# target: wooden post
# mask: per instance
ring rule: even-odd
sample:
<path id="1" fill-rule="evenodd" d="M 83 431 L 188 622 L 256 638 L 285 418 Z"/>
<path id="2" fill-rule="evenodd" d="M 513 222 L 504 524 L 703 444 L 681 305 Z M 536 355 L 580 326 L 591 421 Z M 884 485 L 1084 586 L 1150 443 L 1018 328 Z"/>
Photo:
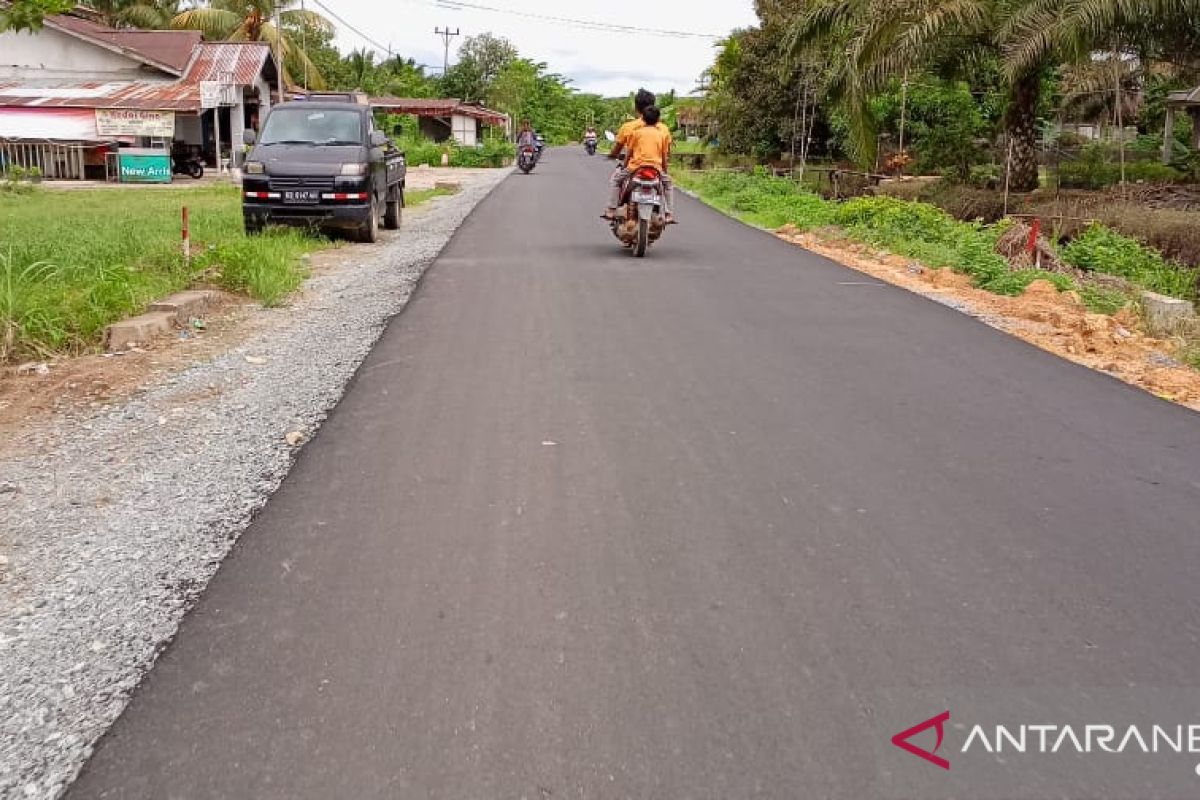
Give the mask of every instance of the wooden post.
<path id="1" fill-rule="evenodd" d="M 1004 206 L 1003 214 L 1006 218 L 1008 215 L 1009 199 L 1010 189 L 1011 161 L 1013 146 L 1013 138 L 1010 134 L 1008 137 L 1008 145 L 1005 168 Z"/>
<path id="2" fill-rule="evenodd" d="M 190 266 L 190 253 L 191 255 L 190 243 L 189 210 L 187 206 L 183 206 L 181 215 L 182 229 L 181 227 L 182 241 L 182 250 L 185 266 Z"/>
<path id="3" fill-rule="evenodd" d="M 1175 113 L 1174 106 L 1167 105 L 1163 140 L 1162 157 L 1162 164 L 1169 165 L 1173 159 L 1173 152 Z"/>

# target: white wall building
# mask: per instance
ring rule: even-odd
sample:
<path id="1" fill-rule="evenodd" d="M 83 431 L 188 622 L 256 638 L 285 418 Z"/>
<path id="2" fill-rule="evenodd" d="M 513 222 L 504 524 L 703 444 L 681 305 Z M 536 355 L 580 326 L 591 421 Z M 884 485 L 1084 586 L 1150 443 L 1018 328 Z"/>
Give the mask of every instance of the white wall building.
<path id="1" fill-rule="evenodd" d="M 196 147 L 210 166 L 217 166 L 217 158 L 239 154 L 243 129 L 252 125 L 278 95 L 278 72 L 270 49 L 265 43 L 203 42 L 198 32 L 112 29 L 77 15 L 49 16 L 39 32 L 0 32 L 0 171 L 12 166 L 35 167 L 49 178 L 105 178 L 111 173 L 111 153 L 122 145 L 165 149 Z"/>

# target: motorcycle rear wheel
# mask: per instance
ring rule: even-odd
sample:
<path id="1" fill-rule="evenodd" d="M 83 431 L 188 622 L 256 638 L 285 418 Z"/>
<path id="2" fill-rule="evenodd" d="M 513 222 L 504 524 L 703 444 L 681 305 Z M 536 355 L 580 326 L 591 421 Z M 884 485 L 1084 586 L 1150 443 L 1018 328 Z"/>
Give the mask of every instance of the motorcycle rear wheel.
<path id="1" fill-rule="evenodd" d="M 188 175 L 194 179 L 199 179 L 203 176 L 204 168 L 202 164 L 194 163 L 188 166 Z"/>

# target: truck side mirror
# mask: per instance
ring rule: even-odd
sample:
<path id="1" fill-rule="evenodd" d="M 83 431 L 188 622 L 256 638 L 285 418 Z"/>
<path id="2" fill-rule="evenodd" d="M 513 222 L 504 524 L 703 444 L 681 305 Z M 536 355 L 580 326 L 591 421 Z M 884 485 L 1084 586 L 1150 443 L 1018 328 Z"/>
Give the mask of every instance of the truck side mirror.
<path id="1" fill-rule="evenodd" d="M 256 132 L 252 129 L 245 129 L 242 136 L 244 144 L 249 145 L 254 145 L 256 141 Z"/>
<path id="2" fill-rule="evenodd" d="M 376 130 L 371 132 L 370 139 L 370 143 L 372 147 L 384 147 L 388 142 L 388 138 L 384 132 Z"/>

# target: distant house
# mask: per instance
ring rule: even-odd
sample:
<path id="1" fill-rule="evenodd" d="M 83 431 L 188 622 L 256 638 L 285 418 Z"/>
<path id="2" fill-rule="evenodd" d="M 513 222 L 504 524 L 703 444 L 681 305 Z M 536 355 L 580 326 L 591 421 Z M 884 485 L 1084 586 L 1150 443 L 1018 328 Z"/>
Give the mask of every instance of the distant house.
<path id="1" fill-rule="evenodd" d="M 509 117 L 505 114 L 491 110 L 477 104 L 467 103 L 457 99 L 424 98 L 372 97 L 369 101 L 372 108 L 389 113 L 417 116 L 419 120 L 420 132 L 435 141 L 441 142 L 452 138 L 459 144 L 465 146 L 475 146 L 483 140 L 484 126 L 503 127 L 507 133 L 511 133 Z"/>
<path id="2" fill-rule="evenodd" d="M 111 171 L 111 153 L 121 146 L 169 149 L 180 146 L 198 148 L 210 166 L 216 166 L 218 157 L 240 152 L 241 135 L 278 97 L 278 69 L 266 43 L 202 42 L 200 32 L 114 29 L 73 14 L 48 17 L 39 32 L 0 33 L 0 166 L 36 167 L 48 178 L 105 178 Z"/>
<path id="3" fill-rule="evenodd" d="M 1193 152 L 1200 151 L 1200 85 L 1192 89 L 1170 92 L 1166 100 L 1166 117 L 1164 131 L 1162 159 L 1164 163 L 1171 163 L 1176 155 L 1173 151 L 1175 119 L 1177 114 L 1186 113 L 1191 117 L 1193 123 L 1191 147 Z"/>
<path id="4" fill-rule="evenodd" d="M 677 106 L 676 119 L 679 130 L 682 134 L 684 139 L 691 139 L 695 138 L 710 139 L 716 135 L 717 125 L 715 117 L 706 109 L 698 103 L 689 101 L 680 101 Z"/>

